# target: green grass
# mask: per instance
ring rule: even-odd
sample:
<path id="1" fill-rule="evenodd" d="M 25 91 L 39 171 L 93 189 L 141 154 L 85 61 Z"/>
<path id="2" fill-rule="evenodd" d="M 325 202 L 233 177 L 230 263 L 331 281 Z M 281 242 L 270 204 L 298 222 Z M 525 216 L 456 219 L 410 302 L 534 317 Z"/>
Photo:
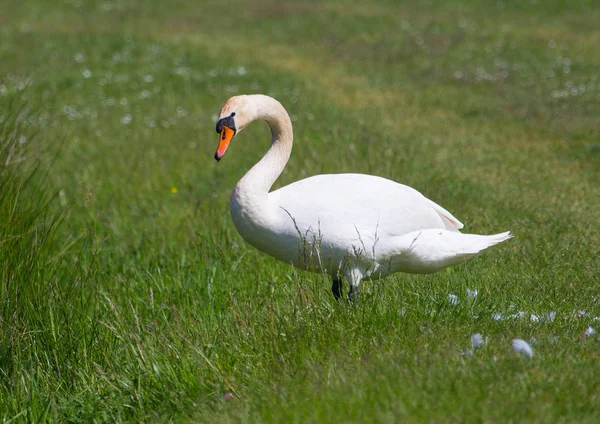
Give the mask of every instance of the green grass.
<path id="1" fill-rule="evenodd" d="M 230 1 L 48 1 L 8 2 L 0 13 L 0 415 L 7 422 L 67 421 L 218 422 L 434 422 L 597 422 L 600 418 L 600 340 L 582 335 L 589 325 L 600 332 L 600 89 L 600 9 L 594 1 L 460 2 L 321 2 Z M 430 276 L 399 275 L 361 285 L 361 300 L 353 305 L 333 301 L 327 276 L 299 272 L 254 250 L 237 235 L 228 214 L 228 200 L 235 183 L 269 146 L 267 126 L 255 123 L 236 139 L 219 165 L 212 158 L 217 141 L 213 122 L 224 101 L 238 93 L 266 93 L 278 98 L 292 114 L 296 141 L 290 162 L 276 187 L 316 173 L 368 172 L 411 185 L 455 214 L 473 234 L 511 230 L 517 237 L 473 261 Z M 510 351 L 513 337 L 533 341 L 534 358 L 521 357 Z M 463 355 L 474 332 L 489 340 L 471 356 Z"/>

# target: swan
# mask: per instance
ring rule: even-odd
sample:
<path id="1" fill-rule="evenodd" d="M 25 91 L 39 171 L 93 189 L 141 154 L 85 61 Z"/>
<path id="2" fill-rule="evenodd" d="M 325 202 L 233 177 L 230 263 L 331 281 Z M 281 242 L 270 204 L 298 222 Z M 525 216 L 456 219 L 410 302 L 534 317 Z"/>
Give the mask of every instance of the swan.
<path id="1" fill-rule="evenodd" d="M 239 181 L 231 194 L 230 211 L 233 222 L 238 232 L 249 244 L 281 261 L 306 270 L 325 272 L 332 277 L 332 293 L 337 300 L 342 294 L 341 281 L 344 276 L 350 284 L 349 298 L 355 297 L 361 280 L 381 278 L 396 272 L 417 273 L 432 273 L 475 257 L 488 248 L 512 237 L 509 231 L 493 235 L 463 234 L 459 232 L 464 225 L 448 211 L 412 188 L 377 176 L 361 174 L 330 174 L 311 176 L 271 192 L 271 187 L 282 172 L 290 157 L 293 141 L 292 125 L 288 114 L 280 102 L 266 95 L 252 94 L 231 97 L 223 106 L 216 125 L 219 141 L 214 157 L 218 162 L 223 157 L 234 136 L 255 120 L 265 120 L 271 129 L 271 145 L 266 154 Z"/>

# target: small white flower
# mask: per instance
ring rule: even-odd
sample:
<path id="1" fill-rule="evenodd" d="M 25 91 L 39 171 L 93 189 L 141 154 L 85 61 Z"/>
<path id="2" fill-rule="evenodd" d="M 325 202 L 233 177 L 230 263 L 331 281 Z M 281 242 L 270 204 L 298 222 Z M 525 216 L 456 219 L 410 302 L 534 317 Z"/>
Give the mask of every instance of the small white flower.
<path id="1" fill-rule="evenodd" d="M 518 353 L 520 353 L 528 357 L 532 357 L 534 353 L 533 350 L 529 344 L 525 341 L 521 339 L 513 339 L 512 342 L 512 346 L 514 351 Z"/>
<path id="2" fill-rule="evenodd" d="M 533 314 L 531 314 L 530 317 L 531 322 L 538 322 L 540 319 L 537 315 Z"/>
<path id="3" fill-rule="evenodd" d="M 90 78 L 92 76 L 92 72 L 89 69 L 85 68 L 81 70 L 81 72 L 84 78 Z"/>
<path id="4" fill-rule="evenodd" d="M 593 327 L 589 326 L 588 327 L 584 332 L 584 336 L 588 337 L 593 335 L 597 332 L 596 331 Z"/>
<path id="5" fill-rule="evenodd" d="M 458 296 L 454 294 L 448 294 L 449 302 L 451 305 L 457 305 L 459 303 Z"/>
<path id="6" fill-rule="evenodd" d="M 522 318 L 527 314 L 523 311 L 517 311 L 519 312 L 510 315 L 506 318 L 513 319 L 517 319 Z"/>
<path id="7" fill-rule="evenodd" d="M 476 333 L 471 336 L 471 340 L 472 348 L 476 349 L 482 346 L 486 343 L 486 339 L 483 338 L 481 334 L 477 333 Z"/>
<path id="8" fill-rule="evenodd" d="M 500 313 L 496 313 L 491 317 L 495 320 L 498 321 L 502 321 L 504 319 L 504 315 Z"/>
<path id="9" fill-rule="evenodd" d="M 121 123 L 125 125 L 128 125 L 132 120 L 132 116 L 131 114 L 127 114 L 121 118 Z"/>
<path id="10" fill-rule="evenodd" d="M 476 349 L 477 349 L 487 342 L 487 338 L 485 339 L 478 333 L 476 333 L 471 336 L 471 342 L 472 348 L 468 348 L 460 352 L 461 356 L 472 356 L 474 353 Z"/>
<path id="11" fill-rule="evenodd" d="M 553 322 L 556 316 L 556 312 L 554 311 L 552 311 L 547 313 L 542 316 L 542 319 L 547 322 Z"/>
<path id="12" fill-rule="evenodd" d="M 183 107 L 179 106 L 178 105 L 176 112 L 176 114 L 178 118 L 182 118 L 188 115 L 188 113 Z"/>
<path id="13" fill-rule="evenodd" d="M 474 298 L 478 296 L 478 291 L 477 289 L 473 289 L 467 288 L 466 290 L 467 294 L 467 298 Z"/>

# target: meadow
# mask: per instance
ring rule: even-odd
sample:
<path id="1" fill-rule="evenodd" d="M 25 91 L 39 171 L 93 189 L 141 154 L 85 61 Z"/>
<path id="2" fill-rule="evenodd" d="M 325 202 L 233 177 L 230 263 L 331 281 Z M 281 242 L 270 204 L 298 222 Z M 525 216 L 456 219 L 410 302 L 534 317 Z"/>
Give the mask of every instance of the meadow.
<path id="1" fill-rule="evenodd" d="M 600 8 L 594 0 L 459 1 L 265 1 L 9 0 L 0 10 L 0 418 L 5 422 L 600 422 Z M 223 103 L 234 94 L 263 92 L 280 100 L 293 118 L 295 143 L 291 159 L 275 187 L 318 173 L 360 172 L 378 175 L 410 185 L 454 213 L 469 233 L 493 234 L 510 229 L 516 237 L 472 261 L 431 275 L 396 274 L 383 280 L 363 283 L 358 302 L 334 301 L 328 276 L 298 271 L 253 249 L 238 236 L 229 215 L 229 196 L 236 183 L 269 147 L 268 126 L 256 122 L 235 139 L 222 161 L 215 163 L 215 121 Z M 511 350 L 515 337 L 529 341 L 535 353 L 530 358 Z M 472 350 L 471 335 L 480 334 L 486 343 Z"/>

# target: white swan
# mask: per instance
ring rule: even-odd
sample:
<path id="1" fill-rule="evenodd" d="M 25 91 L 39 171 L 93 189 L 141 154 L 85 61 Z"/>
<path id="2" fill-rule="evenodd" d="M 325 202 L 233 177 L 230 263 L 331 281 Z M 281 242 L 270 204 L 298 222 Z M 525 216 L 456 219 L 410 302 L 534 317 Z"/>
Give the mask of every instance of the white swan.
<path id="1" fill-rule="evenodd" d="M 276 99 L 263 95 L 243 95 L 230 98 L 222 108 L 216 127 L 221 139 L 214 157 L 217 161 L 221 159 L 235 134 L 243 129 L 252 121 L 262 119 L 268 123 L 272 133 L 271 146 L 262 159 L 246 173 L 236 186 L 231 196 L 230 210 L 236 229 L 245 240 L 258 249 L 282 261 L 304 269 L 326 271 L 333 278 L 332 293 L 338 299 L 341 295 L 341 276 L 345 276 L 350 284 L 350 298 L 356 294 L 361 280 L 380 278 L 396 272 L 421 273 L 432 273 L 476 256 L 489 247 L 511 238 L 510 232 L 491 235 L 462 234 L 458 231 L 464 225 L 450 213 L 412 188 L 380 177 L 361 174 L 329 174 L 310 177 L 271 192 L 271 187 L 283 170 L 290 156 L 293 140 L 292 124 L 286 110 Z"/>

